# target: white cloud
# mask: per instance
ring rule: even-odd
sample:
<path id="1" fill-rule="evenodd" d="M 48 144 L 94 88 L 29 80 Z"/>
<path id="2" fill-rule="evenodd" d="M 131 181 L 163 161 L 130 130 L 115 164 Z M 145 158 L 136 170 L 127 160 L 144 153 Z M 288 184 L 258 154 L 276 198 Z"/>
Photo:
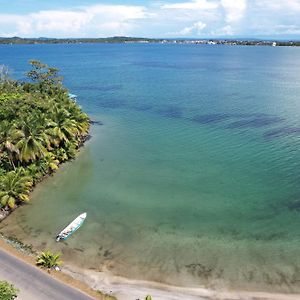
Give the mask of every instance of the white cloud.
<path id="1" fill-rule="evenodd" d="M 242 21 L 247 11 L 247 0 L 195 0 L 193 1 L 189 1 L 163 5 L 162 8 L 171 12 L 175 16 L 177 20 L 184 22 L 190 21 L 188 22 L 194 21 L 193 26 L 187 25 L 182 29 L 174 33 L 176 33 L 185 36 L 194 36 L 203 34 L 203 29 L 205 28 L 206 35 L 210 32 L 213 36 L 220 35 L 232 35 L 237 32 L 235 24 L 236 24 Z M 198 23 L 199 18 L 201 18 L 202 22 Z M 181 19 L 177 16 L 181 16 Z"/>
<path id="2" fill-rule="evenodd" d="M 269 35 L 275 36 L 289 34 L 299 35 L 300 21 L 300 0 L 180 0 L 176 3 L 165 0 L 148 1 L 152 4 L 144 5 L 125 5 L 102 4 L 83 6 L 74 6 L 68 9 L 38 10 L 25 14 L 6 14 L 1 6 L 0 19 L 0 36 L 12 36 L 35 37 L 43 36 L 52 37 L 102 37 L 118 35 L 144 36 L 151 37 L 167 37 L 179 35 L 190 37 L 197 35 L 202 37 L 234 35 L 242 36 Z M 10 0 L 13 2 L 18 0 Z"/>
<path id="3" fill-rule="evenodd" d="M 85 12 L 61 11 L 40 11 L 42 12 L 30 14 L 30 18 L 31 26 L 32 27 L 39 32 L 55 32 L 68 33 L 72 34 L 79 31 L 91 20 L 92 16 Z"/>
<path id="4" fill-rule="evenodd" d="M 207 31 L 206 29 L 208 28 L 210 24 L 217 23 L 221 15 L 219 8 L 220 5 L 219 0 L 196 0 L 192 1 L 188 1 L 169 4 L 160 5 L 156 11 L 156 16 L 152 23 L 166 24 L 169 27 L 165 31 L 165 36 L 171 36 L 175 37 L 179 35 L 184 36 L 188 36 L 192 37 L 196 35 L 200 35 Z"/>
<path id="5" fill-rule="evenodd" d="M 271 0 L 255 0 L 251 7 L 248 19 L 250 24 L 248 26 L 252 31 L 256 35 L 266 36 L 281 37 L 291 38 L 288 36 L 293 35 L 295 39 L 300 39 L 300 34 L 299 30 L 300 26 L 300 0 Z"/>
<path id="6" fill-rule="evenodd" d="M 26 17 L 20 15 L 12 14 L 0 14 L 0 23 L 1 29 L 2 31 L 1 36 L 8 36 L 25 35 L 31 31 L 31 24 L 30 20 Z M 10 29 L 9 31 L 4 31 L 5 26 L 6 27 Z"/>
<path id="7" fill-rule="evenodd" d="M 212 36 L 216 36 L 216 37 L 220 36 L 224 37 L 225 36 L 230 36 L 234 35 L 234 33 L 233 29 L 231 25 L 227 25 L 221 28 L 215 29 L 217 30 L 212 30 L 211 33 Z"/>
<path id="8" fill-rule="evenodd" d="M 255 3 L 257 6 L 265 10 L 273 10 L 282 11 L 280 12 L 288 11 L 293 13 L 298 12 L 300 12 L 300 1 L 298 0 L 256 0 Z"/>
<path id="9" fill-rule="evenodd" d="M 146 18 L 147 16 L 147 10 L 144 6 L 140 6 L 118 5 L 106 5 L 100 4 L 98 5 L 93 5 L 85 8 L 84 11 L 89 14 L 94 16 L 99 15 L 100 15 L 107 18 L 111 18 L 118 19 L 121 21 L 132 19 L 139 19 Z"/>
<path id="10" fill-rule="evenodd" d="M 193 0 L 195 1 L 177 3 L 173 4 L 168 4 L 162 5 L 162 8 L 167 9 L 188 9 L 186 10 L 195 9 L 206 10 L 215 9 L 218 7 L 218 3 L 216 1 L 198 0 Z"/>
<path id="11" fill-rule="evenodd" d="M 150 15 L 145 7 L 141 6 L 112 5 L 94 5 L 85 8 L 85 13 L 90 16 L 90 22 L 89 26 L 100 33 L 101 33 L 101 36 L 122 35 L 128 35 L 138 26 L 136 21 L 148 18 Z"/>
<path id="12" fill-rule="evenodd" d="M 184 28 L 178 32 L 178 35 L 186 36 L 194 34 L 199 35 L 206 26 L 206 24 L 200 21 L 196 22 L 190 26 Z"/>
<path id="13" fill-rule="evenodd" d="M 51 36 L 60 37 L 93 36 L 100 36 L 119 35 L 129 33 L 136 25 L 135 21 L 139 19 L 147 18 L 146 8 L 139 6 L 111 5 L 92 5 L 94 6 L 82 7 L 80 9 L 68 10 L 50 10 L 37 12 L 26 15 L 0 14 L 0 23 L 15 30 L 15 35 L 26 36 Z M 4 31 L 2 35 L 6 35 Z"/>
<path id="14" fill-rule="evenodd" d="M 225 11 L 226 15 L 225 19 L 227 23 L 233 23 L 239 21 L 243 18 L 244 14 L 246 11 L 247 4 L 246 0 L 221 0 L 221 4 L 223 7 Z"/>
<path id="15" fill-rule="evenodd" d="M 293 35 L 297 34 L 298 36 L 300 33 L 300 26 L 290 25 L 278 25 L 274 28 L 276 29 L 276 33 L 278 34 Z"/>

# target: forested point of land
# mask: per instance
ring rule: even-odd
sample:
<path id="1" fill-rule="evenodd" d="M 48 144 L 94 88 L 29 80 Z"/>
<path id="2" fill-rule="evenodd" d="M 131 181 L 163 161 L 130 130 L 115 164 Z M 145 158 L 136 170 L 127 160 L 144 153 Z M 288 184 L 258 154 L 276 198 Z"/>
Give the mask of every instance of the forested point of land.
<path id="1" fill-rule="evenodd" d="M 84 142 L 88 134 L 90 123 L 89 118 L 70 96 L 68 91 L 62 84 L 62 79 L 58 74 L 58 69 L 50 67 L 38 61 L 30 61 L 31 69 L 28 73 L 26 81 L 18 81 L 10 78 L 8 69 L 4 66 L 0 66 L 0 210 L 10 211 L 21 203 L 29 201 L 29 195 L 34 185 L 46 176 L 58 169 L 59 164 L 75 157 L 78 149 Z"/>

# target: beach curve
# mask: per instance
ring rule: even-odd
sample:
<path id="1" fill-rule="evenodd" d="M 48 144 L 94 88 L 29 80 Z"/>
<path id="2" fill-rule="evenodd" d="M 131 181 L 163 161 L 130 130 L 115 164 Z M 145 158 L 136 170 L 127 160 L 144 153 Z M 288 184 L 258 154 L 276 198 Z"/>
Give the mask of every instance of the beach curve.
<path id="1" fill-rule="evenodd" d="M 96 289 L 115 296 L 120 300 L 144 299 L 145 295 L 151 295 L 154 300 L 207 300 L 296 300 L 300 299 L 300 294 L 290 294 L 274 293 L 255 291 L 214 290 L 200 287 L 180 287 L 156 282 L 134 279 L 129 279 L 124 277 L 113 275 L 110 271 L 106 270 L 102 272 L 98 272 L 91 270 L 83 270 L 73 265 L 66 265 L 63 271 L 74 278 L 88 284 L 91 288 Z"/>

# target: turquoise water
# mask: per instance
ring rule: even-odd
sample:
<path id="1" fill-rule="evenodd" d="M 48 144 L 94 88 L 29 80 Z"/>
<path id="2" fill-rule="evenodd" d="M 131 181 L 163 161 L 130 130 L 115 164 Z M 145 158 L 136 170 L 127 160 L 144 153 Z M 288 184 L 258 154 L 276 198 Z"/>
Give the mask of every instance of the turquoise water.
<path id="1" fill-rule="evenodd" d="M 1 232 L 15 235 L 38 249 L 62 250 L 64 260 L 92 270 L 108 270 L 122 276 L 188 286 L 226 287 L 291 292 L 300 292 L 300 171 L 300 48 L 179 45 L 96 45 L 82 44 L 78 45 L 58 45 L 0 46 L 0 62 L 11 66 L 15 77 L 22 78 L 28 59 L 35 58 L 60 68 L 70 91 L 78 95 L 78 102 L 94 121 L 102 121 L 104 125 L 93 125 L 91 131 L 92 138 L 81 151 L 76 161 L 63 165 L 56 175 L 48 179 L 34 190 L 31 204 L 15 211 L 0 227 Z M 55 243 L 54 236 L 70 221 L 85 210 L 89 215 L 83 227 L 64 243 Z"/>

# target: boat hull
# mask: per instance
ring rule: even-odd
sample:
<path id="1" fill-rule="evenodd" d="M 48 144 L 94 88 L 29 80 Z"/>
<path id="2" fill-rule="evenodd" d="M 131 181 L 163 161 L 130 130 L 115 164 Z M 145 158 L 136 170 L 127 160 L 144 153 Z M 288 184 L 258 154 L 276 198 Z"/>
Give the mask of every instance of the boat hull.
<path id="1" fill-rule="evenodd" d="M 86 218 L 87 214 L 85 213 L 83 213 L 80 215 L 75 219 L 66 227 L 56 236 L 56 241 L 58 242 L 61 240 L 65 240 L 77 230 L 80 228 Z"/>

